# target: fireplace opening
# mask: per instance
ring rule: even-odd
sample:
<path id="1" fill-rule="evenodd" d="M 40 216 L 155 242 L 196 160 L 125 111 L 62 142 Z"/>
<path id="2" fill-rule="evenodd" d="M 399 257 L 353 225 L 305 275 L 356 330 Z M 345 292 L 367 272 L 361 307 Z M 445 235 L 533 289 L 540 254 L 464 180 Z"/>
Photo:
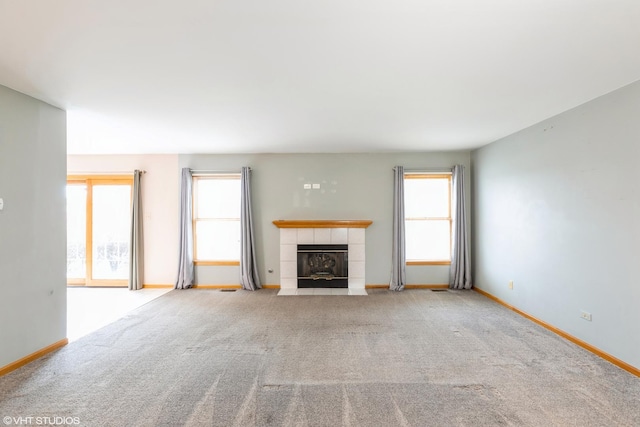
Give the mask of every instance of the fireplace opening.
<path id="1" fill-rule="evenodd" d="M 297 245 L 297 266 L 298 288 L 348 288 L 348 245 L 314 244 Z"/>

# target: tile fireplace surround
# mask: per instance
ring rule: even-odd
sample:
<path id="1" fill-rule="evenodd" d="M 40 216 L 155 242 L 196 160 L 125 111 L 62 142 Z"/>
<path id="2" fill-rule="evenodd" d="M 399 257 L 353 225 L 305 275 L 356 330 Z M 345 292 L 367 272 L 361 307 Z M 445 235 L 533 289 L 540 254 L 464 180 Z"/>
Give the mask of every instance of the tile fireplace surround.
<path id="1" fill-rule="evenodd" d="M 277 295 L 367 295 L 365 288 L 365 229 L 373 222 L 369 220 L 278 220 L 273 222 L 280 230 L 280 291 Z M 337 289 L 315 288 L 298 289 L 297 278 L 297 244 L 348 244 L 348 289 Z"/>

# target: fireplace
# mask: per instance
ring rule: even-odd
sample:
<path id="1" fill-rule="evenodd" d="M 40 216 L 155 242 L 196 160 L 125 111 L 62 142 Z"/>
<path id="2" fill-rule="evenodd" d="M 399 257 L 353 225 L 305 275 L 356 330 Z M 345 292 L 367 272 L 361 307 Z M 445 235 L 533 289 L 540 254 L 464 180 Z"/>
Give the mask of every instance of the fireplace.
<path id="1" fill-rule="evenodd" d="M 299 244 L 297 247 L 297 280 L 298 288 L 348 288 L 348 244 Z"/>
<path id="2" fill-rule="evenodd" d="M 272 222 L 280 229 L 280 290 L 278 295 L 366 295 L 365 286 L 365 229 L 373 222 L 369 220 L 277 220 Z M 300 274 L 298 268 L 298 246 L 307 247 L 313 244 L 313 250 L 319 249 L 314 245 L 321 245 L 321 254 L 331 252 L 334 259 L 324 259 L 321 255 L 301 261 L 302 266 L 317 266 L 313 272 L 309 271 Z M 308 281 L 300 284 L 299 278 Z M 347 287 L 343 284 L 346 276 Z"/>

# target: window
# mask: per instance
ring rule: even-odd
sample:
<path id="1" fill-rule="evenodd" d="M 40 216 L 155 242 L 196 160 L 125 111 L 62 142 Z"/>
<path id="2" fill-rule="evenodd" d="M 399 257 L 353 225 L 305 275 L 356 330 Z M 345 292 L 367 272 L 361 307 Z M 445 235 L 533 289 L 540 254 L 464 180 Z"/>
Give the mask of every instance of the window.
<path id="1" fill-rule="evenodd" d="M 451 250 L 451 174 L 416 174 L 406 173 L 404 180 L 405 225 L 406 259 L 408 265 L 450 264 Z"/>
<path id="2" fill-rule="evenodd" d="M 72 176 L 67 179 L 67 284 L 90 286 L 127 286 L 129 270 L 129 253 L 132 176 Z"/>
<path id="3" fill-rule="evenodd" d="M 194 263 L 201 265 L 239 265 L 240 253 L 240 219 L 241 197 L 240 174 L 226 174 L 222 175 L 193 176 L 193 219 L 194 241 Z"/>

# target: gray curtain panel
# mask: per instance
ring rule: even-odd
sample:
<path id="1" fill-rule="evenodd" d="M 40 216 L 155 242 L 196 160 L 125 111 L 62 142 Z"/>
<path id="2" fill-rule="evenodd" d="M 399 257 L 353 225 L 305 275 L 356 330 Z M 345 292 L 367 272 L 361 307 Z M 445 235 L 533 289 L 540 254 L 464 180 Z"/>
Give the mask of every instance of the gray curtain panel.
<path id="1" fill-rule="evenodd" d="M 193 248 L 192 204 L 192 174 L 189 168 L 182 168 L 181 185 L 180 223 L 179 263 L 178 276 L 174 289 L 185 289 L 193 287 L 194 277 Z"/>
<path id="2" fill-rule="evenodd" d="M 401 165 L 394 168 L 394 187 L 393 210 L 393 235 L 392 258 L 392 267 L 390 284 L 389 289 L 395 291 L 402 291 L 406 284 L 406 277 L 405 264 L 406 260 L 405 245 L 405 224 L 404 201 L 404 169 Z"/>
<path id="3" fill-rule="evenodd" d="M 143 263 L 144 252 L 143 233 L 142 201 L 141 188 L 141 176 L 143 172 L 135 169 L 133 183 L 133 193 L 130 236 L 129 280 L 128 285 L 129 290 L 138 290 L 143 288 L 143 272 L 144 268 Z"/>
<path id="4" fill-rule="evenodd" d="M 240 277 L 242 288 L 246 290 L 256 290 L 261 288 L 261 285 L 258 273 L 257 262 L 255 252 L 255 240 L 253 228 L 251 201 L 251 187 L 250 183 L 251 169 L 248 167 L 242 167 L 241 174 L 241 215 L 240 219 L 241 227 L 241 246 L 240 269 L 241 277 Z"/>
<path id="5" fill-rule="evenodd" d="M 470 251 L 467 227 L 467 222 L 465 206 L 464 169 L 463 165 L 455 165 L 452 170 L 452 251 L 450 273 L 449 287 L 453 289 L 471 289 L 472 285 L 470 257 Z"/>

